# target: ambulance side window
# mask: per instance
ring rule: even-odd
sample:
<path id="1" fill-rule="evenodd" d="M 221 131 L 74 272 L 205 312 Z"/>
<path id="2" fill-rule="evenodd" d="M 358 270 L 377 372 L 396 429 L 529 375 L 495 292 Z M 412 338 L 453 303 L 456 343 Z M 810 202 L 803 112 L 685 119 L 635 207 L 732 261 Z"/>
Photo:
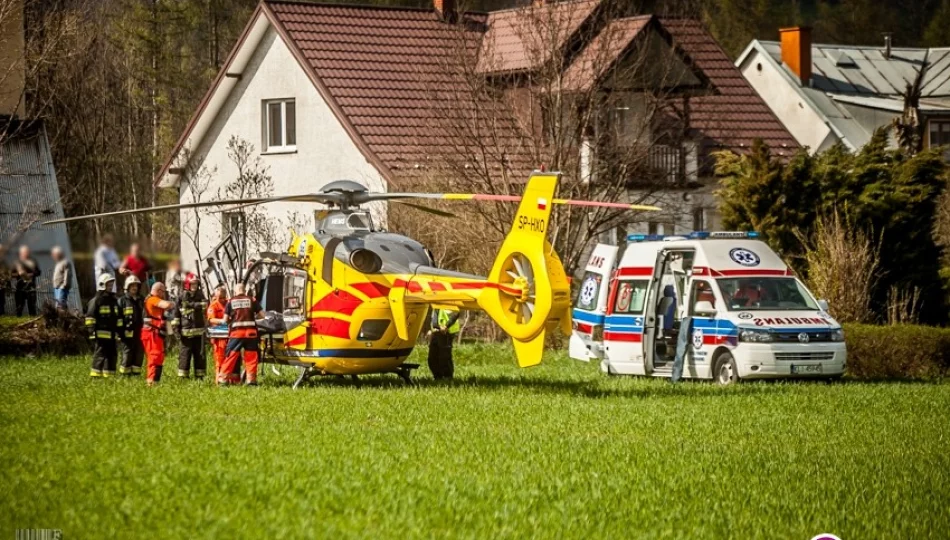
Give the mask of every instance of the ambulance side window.
<path id="1" fill-rule="evenodd" d="M 642 314 L 644 309 L 644 305 L 649 282 L 648 280 L 623 280 L 618 283 L 613 304 L 613 313 Z"/>
<path id="2" fill-rule="evenodd" d="M 708 302 L 714 307 L 716 307 L 716 300 L 710 283 L 704 280 L 693 279 L 689 303 L 689 315 L 692 316 L 696 315 L 696 305 L 700 302 Z"/>
<path id="3" fill-rule="evenodd" d="M 581 283 L 576 304 L 578 308 L 583 310 L 592 311 L 597 309 L 598 300 L 603 277 L 599 274 L 594 272 L 587 272 L 584 277 Z"/>

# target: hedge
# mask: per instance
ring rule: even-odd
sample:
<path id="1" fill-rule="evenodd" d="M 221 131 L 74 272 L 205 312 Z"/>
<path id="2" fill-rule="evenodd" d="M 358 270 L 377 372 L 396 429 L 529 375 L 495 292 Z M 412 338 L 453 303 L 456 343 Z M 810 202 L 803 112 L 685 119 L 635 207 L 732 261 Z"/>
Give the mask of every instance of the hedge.
<path id="1" fill-rule="evenodd" d="M 847 377 L 857 379 L 933 379 L 945 377 L 950 369 L 950 329 L 946 328 L 912 325 L 881 326 L 857 324 L 845 324 L 844 328 L 848 354 Z"/>

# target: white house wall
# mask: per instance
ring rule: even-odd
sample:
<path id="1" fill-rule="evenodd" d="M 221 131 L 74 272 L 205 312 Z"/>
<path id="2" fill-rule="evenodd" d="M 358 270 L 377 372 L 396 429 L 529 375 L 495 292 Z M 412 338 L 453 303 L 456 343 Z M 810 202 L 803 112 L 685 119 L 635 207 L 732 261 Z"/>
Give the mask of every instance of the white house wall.
<path id="1" fill-rule="evenodd" d="M 801 96 L 774 64 L 767 59 L 761 58 L 759 50 L 752 50 L 740 67 L 742 74 L 768 105 L 801 146 L 807 146 L 812 153 L 825 149 L 834 137 L 829 137 L 831 130 L 822 119 Z"/>
<path id="2" fill-rule="evenodd" d="M 208 171 L 216 171 L 202 201 L 216 198 L 218 191 L 237 178 L 237 168 L 227 155 L 228 141 L 233 134 L 250 141 L 273 180 L 275 196 L 313 193 L 331 181 L 345 179 L 361 182 L 371 190 L 385 191 L 386 183 L 376 168 L 368 162 L 276 31 L 271 27 L 266 31 L 237 84 L 193 153 L 195 161 L 189 170 L 206 167 Z M 262 101 L 281 98 L 294 98 L 296 107 L 296 152 L 288 154 L 262 154 Z M 203 214 L 200 230 L 200 246 L 202 253 L 198 254 L 190 238 L 182 233 L 181 254 L 185 266 L 190 268 L 199 256 L 204 256 L 221 240 L 223 229 L 219 213 Z M 273 203 L 262 207 L 282 238 L 294 211 L 304 216 L 307 228 L 313 228 L 313 213 L 319 206 L 308 203 Z M 193 219 L 193 210 L 180 212 L 184 231 Z M 193 202 L 185 181 L 181 187 L 181 202 Z M 385 207 L 372 208 L 380 221 Z"/>

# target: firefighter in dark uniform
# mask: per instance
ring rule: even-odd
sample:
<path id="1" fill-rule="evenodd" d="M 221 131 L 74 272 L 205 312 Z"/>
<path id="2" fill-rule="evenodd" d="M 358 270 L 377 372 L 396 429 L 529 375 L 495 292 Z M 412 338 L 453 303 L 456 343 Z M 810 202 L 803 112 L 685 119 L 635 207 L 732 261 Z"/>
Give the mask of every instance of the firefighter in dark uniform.
<path id="1" fill-rule="evenodd" d="M 141 339 L 141 332 L 143 325 L 144 299 L 141 295 L 141 281 L 134 275 L 130 275 L 124 282 L 125 294 L 117 300 L 124 320 L 124 333 L 120 336 L 119 345 L 122 355 L 122 360 L 118 373 L 128 376 L 141 374 L 143 365 L 144 349 Z"/>
<path id="2" fill-rule="evenodd" d="M 171 324 L 180 338 L 180 350 L 178 370 L 178 377 L 183 378 L 189 377 L 192 363 L 194 364 L 194 375 L 196 379 L 203 379 L 206 373 L 206 354 L 205 345 L 206 321 L 205 317 L 208 303 L 202 291 L 199 277 L 193 273 L 189 273 L 186 277 L 183 284 L 183 291 Z"/>
<path id="3" fill-rule="evenodd" d="M 93 343 L 93 356 L 90 377 L 111 377 L 116 373 L 117 351 L 116 340 L 123 334 L 124 322 L 113 290 L 115 279 L 111 274 L 101 274 L 97 284 L 97 293 L 87 306 L 85 323 L 90 331 L 90 338 Z"/>
<path id="4" fill-rule="evenodd" d="M 430 345 L 428 355 L 428 365 L 435 379 L 452 379 L 454 375 L 453 344 L 456 337 L 460 330 L 459 316 L 461 312 L 442 309 L 433 309 L 430 322 L 431 330 Z"/>
<path id="5" fill-rule="evenodd" d="M 257 301 L 246 294 L 244 285 L 239 283 L 234 286 L 234 295 L 226 305 L 224 318 L 229 327 L 229 337 L 225 352 L 225 363 L 221 371 L 218 375 L 218 384 L 222 385 L 235 384 L 240 382 L 235 370 L 242 351 L 244 356 L 246 379 L 246 384 L 250 386 L 257 386 L 257 371 L 259 356 L 259 345 L 256 319 L 263 318 L 265 314 Z"/>

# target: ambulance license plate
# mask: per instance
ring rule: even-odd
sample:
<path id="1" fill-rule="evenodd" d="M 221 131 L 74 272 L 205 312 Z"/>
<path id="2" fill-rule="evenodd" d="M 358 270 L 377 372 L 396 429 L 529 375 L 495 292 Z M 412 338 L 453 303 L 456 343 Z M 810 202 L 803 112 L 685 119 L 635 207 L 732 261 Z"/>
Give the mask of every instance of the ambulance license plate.
<path id="1" fill-rule="evenodd" d="M 822 373 L 822 365 L 818 364 L 819 365 L 791 365 L 791 373 L 796 374 L 818 374 Z"/>

